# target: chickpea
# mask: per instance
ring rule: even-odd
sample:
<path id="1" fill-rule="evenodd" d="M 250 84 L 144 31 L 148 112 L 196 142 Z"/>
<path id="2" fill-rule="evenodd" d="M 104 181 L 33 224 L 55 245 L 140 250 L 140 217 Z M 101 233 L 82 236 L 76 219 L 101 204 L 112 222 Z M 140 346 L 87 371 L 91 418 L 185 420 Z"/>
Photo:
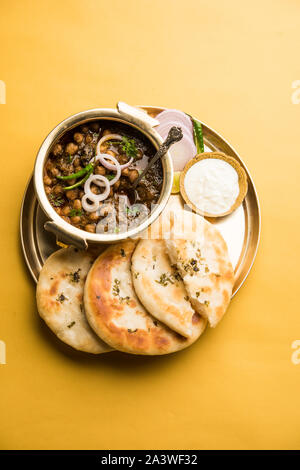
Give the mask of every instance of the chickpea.
<path id="1" fill-rule="evenodd" d="M 63 148 L 61 144 L 56 144 L 53 149 L 53 152 L 52 152 L 54 156 L 58 156 L 62 154 L 63 152 Z"/>
<path id="2" fill-rule="evenodd" d="M 86 226 L 85 224 L 85 230 L 91 233 L 95 233 L 95 225 L 91 224 L 87 224 Z"/>
<path id="3" fill-rule="evenodd" d="M 67 223 L 71 223 L 70 218 L 66 216 L 62 216 L 62 219 L 66 221 Z"/>
<path id="4" fill-rule="evenodd" d="M 136 160 L 139 160 L 143 158 L 143 153 L 141 149 L 138 149 L 137 152 L 136 156 Z"/>
<path id="5" fill-rule="evenodd" d="M 78 191 L 75 189 L 71 190 L 68 190 L 66 193 L 66 197 L 71 200 L 75 200 L 78 196 Z"/>
<path id="6" fill-rule="evenodd" d="M 86 144 L 88 144 L 92 142 L 93 138 L 90 134 L 86 136 L 85 140 Z"/>
<path id="7" fill-rule="evenodd" d="M 115 157 L 116 155 L 116 153 L 110 150 L 106 151 L 107 154 L 112 156 Z"/>
<path id="8" fill-rule="evenodd" d="M 61 210 L 63 216 L 68 216 L 70 212 L 70 210 L 71 210 L 69 206 L 67 205 L 68 206 L 64 206 Z"/>
<path id="9" fill-rule="evenodd" d="M 81 129 L 83 133 L 88 133 L 89 129 L 88 126 L 84 125 L 83 125 Z"/>
<path id="10" fill-rule="evenodd" d="M 74 167 L 76 167 L 80 166 L 80 158 L 78 157 L 76 157 L 73 162 Z"/>
<path id="11" fill-rule="evenodd" d="M 79 193 L 79 198 L 82 198 L 84 195 L 85 194 L 83 190 L 80 190 Z"/>
<path id="12" fill-rule="evenodd" d="M 52 183 L 52 182 L 51 178 L 47 175 L 45 175 L 43 179 L 45 185 L 51 185 Z"/>
<path id="13" fill-rule="evenodd" d="M 124 168 L 121 172 L 122 175 L 125 176 L 129 176 L 129 169 L 128 168 Z"/>
<path id="14" fill-rule="evenodd" d="M 118 180 L 113 186 L 114 190 L 118 190 L 118 189 L 120 185 L 120 180 Z"/>
<path id="15" fill-rule="evenodd" d="M 53 190 L 54 194 L 57 195 L 61 194 L 63 192 L 63 188 L 62 185 L 59 184 L 55 186 Z"/>
<path id="16" fill-rule="evenodd" d="M 55 208 L 55 209 L 58 215 L 62 215 L 62 209 L 59 207 Z"/>
<path id="17" fill-rule="evenodd" d="M 108 144 L 104 143 L 100 146 L 100 150 L 102 153 L 106 153 L 108 146 Z"/>
<path id="18" fill-rule="evenodd" d="M 77 145 L 72 142 L 68 143 L 65 149 L 66 153 L 70 155 L 74 155 L 78 150 L 78 145 Z"/>
<path id="19" fill-rule="evenodd" d="M 73 137 L 75 142 L 78 144 L 82 143 L 84 138 L 82 134 L 78 132 L 76 132 Z"/>
<path id="20" fill-rule="evenodd" d="M 99 219 L 99 214 L 98 216 L 97 212 L 91 212 L 89 216 L 90 220 L 95 222 L 96 221 Z"/>
<path id="21" fill-rule="evenodd" d="M 114 193 L 113 187 L 110 188 L 109 197 L 112 197 Z"/>
<path id="22" fill-rule="evenodd" d="M 103 136 L 105 136 L 111 134 L 111 131 L 108 129 L 107 129 L 103 131 Z"/>
<path id="23" fill-rule="evenodd" d="M 91 192 L 97 195 L 99 194 L 99 190 L 98 187 L 94 186 L 91 187 Z"/>
<path id="24" fill-rule="evenodd" d="M 45 192 L 48 196 L 51 192 L 52 188 L 49 186 L 45 186 Z"/>
<path id="25" fill-rule="evenodd" d="M 101 125 L 97 122 L 94 122 L 90 124 L 90 129 L 94 132 L 99 132 L 100 126 Z"/>
<path id="26" fill-rule="evenodd" d="M 128 176 L 131 183 L 132 183 L 138 178 L 139 174 L 140 173 L 136 170 L 132 170 L 130 171 Z"/>
<path id="27" fill-rule="evenodd" d="M 79 224 L 81 220 L 81 217 L 79 216 L 75 216 L 71 217 L 71 220 L 72 224 Z"/>
<path id="28" fill-rule="evenodd" d="M 75 199 L 73 203 L 73 208 L 76 210 L 81 210 L 82 206 L 81 201 L 80 199 Z"/>
<path id="29" fill-rule="evenodd" d="M 126 155 L 120 155 L 118 159 L 120 164 L 124 164 L 128 162 L 128 159 Z"/>
<path id="30" fill-rule="evenodd" d="M 99 165 L 95 168 L 95 174 L 104 176 L 106 174 L 106 170 L 103 166 Z"/>

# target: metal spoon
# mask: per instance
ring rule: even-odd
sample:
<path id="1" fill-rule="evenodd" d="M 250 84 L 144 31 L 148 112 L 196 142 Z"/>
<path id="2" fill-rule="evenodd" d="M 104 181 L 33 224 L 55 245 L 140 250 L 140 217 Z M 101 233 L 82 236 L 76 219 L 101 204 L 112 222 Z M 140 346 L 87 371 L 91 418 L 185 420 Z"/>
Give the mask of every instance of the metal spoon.
<path id="1" fill-rule="evenodd" d="M 130 188 L 128 188 L 127 195 L 131 204 L 134 204 L 137 199 L 137 193 L 136 188 L 142 179 L 148 171 L 158 159 L 162 158 L 172 145 L 177 142 L 181 140 L 183 136 L 181 128 L 173 126 L 169 129 L 168 135 L 165 141 L 161 145 L 158 149 L 155 155 L 151 158 L 146 167 L 134 182 Z"/>

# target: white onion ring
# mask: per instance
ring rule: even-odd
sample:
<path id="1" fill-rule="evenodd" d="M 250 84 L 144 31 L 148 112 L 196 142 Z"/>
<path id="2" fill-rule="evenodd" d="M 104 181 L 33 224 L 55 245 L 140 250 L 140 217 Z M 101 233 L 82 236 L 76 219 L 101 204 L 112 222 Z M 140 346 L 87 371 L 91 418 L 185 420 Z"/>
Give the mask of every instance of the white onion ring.
<path id="1" fill-rule="evenodd" d="M 115 140 L 122 141 L 122 136 L 118 134 L 110 134 L 103 136 L 98 142 L 96 148 L 96 154 L 98 155 L 102 154 L 100 149 L 102 144 L 106 141 L 111 140 Z M 127 168 L 132 163 L 133 159 L 132 156 L 129 161 L 125 164 L 120 165 L 121 170 Z M 115 168 L 111 168 L 107 167 L 109 169 L 113 169 Z"/>
<path id="2" fill-rule="evenodd" d="M 99 202 L 107 198 L 109 194 L 110 190 L 110 187 L 109 182 L 107 178 L 101 175 L 96 175 L 92 174 L 87 180 L 84 185 L 84 191 L 86 195 L 96 196 Z M 99 187 L 101 187 L 105 186 L 105 190 L 101 194 L 97 195 L 92 192 L 90 187 L 91 183 L 95 184 Z"/>
<path id="3" fill-rule="evenodd" d="M 116 171 L 116 176 L 110 182 L 109 180 L 109 185 L 111 186 L 116 183 L 119 179 L 121 175 L 121 166 L 116 158 L 108 154 L 99 154 L 95 156 L 95 161 L 99 160 L 104 167 L 110 170 L 115 171 Z M 113 162 L 115 164 L 110 164 L 105 160 L 107 159 Z M 108 181 L 106 177 L 105 179 Z"/>
<path id="4" fill-rule="evenodd" d="M 91 175 L 85 183 L 84 188 L 85 193 L 81 200 L 83 209 L 89 212 L 93 212 L 98 209 L 99 203 L 107 198 L 110 192 L 110 186 L 108 180 L 104 176 L 100 175 Z M 91 183 L 95 184 L 100 187 L 106 186 L 104 190 L 101 194 L 97 195 L 92 192 L 90 187 Z M 89 199 L 93 204 L 87 203 Z"/>
<path id="5" fill-rule="evenodd" d="M 87 212 L 94 212 L 98 209 L 99 205 L 99 201 L 98 200 L 95 196 L 96 196 L 95 194 L 91 195 L 92 193 L 90 194 L 86 194 L 82 197 L 81 201 L 83 209 Z M 91 201 L 93 203 L 91 204 L 87 202 L 87 199 Z"/>
<path id="6" fill-rule="evenodd" d="M 115 140 L 122 141 L 122 136 L 118 134 L 110 134 L 103 136 L 98 142 L 96 148 L 96 153 L 99 154 L 101 153 L 100 148 L 102 144 L 108 140 Z"/>

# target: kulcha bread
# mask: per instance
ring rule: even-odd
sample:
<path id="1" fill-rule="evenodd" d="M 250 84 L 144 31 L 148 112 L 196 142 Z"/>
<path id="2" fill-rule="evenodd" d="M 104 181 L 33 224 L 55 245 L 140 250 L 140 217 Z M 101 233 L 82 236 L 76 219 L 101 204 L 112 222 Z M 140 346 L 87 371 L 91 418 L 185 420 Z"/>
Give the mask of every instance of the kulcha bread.
<path id="1" fill-rule="evenodd" d="M 78 350 L 95 354 L 103 353 L 111 350 L 111 348 L 101 340 L 97 336 L 90 327 L 85 316 L 83 302 L 83 293 L 84 283 L 88 272 L 95 258 L 91 253 L 85 252 L 72 247 L 68 247 L 59 250 L 53 253 L 46 261 L 41 271 L 38 281 L 36 295 L 38 312 L 48 326 L 56 335 L 61 340 L 70 346 Z"/>
<path id="2" fill-rule="evenodd" d="M 172 223 L 171 233 L 171 237 L 165 240 L 165 245 L 172 264 L 175 264 L 180 273 L 186 288 L 191 303 L 194 309 L 200 314 L 207 318 L 210 326 L 215 327 L 223 316 L 230 302 L 234 280 L 234 272 L 229 258 L 227 246 L 222 236 L 215 226 L 207 221 L 199 215 L 183 210 L 184 214 L 174 219 Z"/>
<path id="3" fill-rule="evenodd" d="M 132 275 L 134 288 L 139 299 L 145 307 L 152 315 L 175 331 L 188 338 L 193 335 L 192 318 L 195 312 L 189 301 L 185 287 L 180 275 L 171 263 L 166 251 L 164 240 L 153 239 L 155 240 L 141 240 L 138 244 L 132 257 Z"/>
<path id="4" fill-rule="evenodd" d="M 136 241 L 129 240 L 124 242 L 110 246 L 97 258 L 88 274 L 84 290 L 84 306 L 89 323 L 100 338 L 114 348 L 128 353 L 148 355 L 158 355 L 170 353 L 183 349 L 193 343 L 205 329 L 206 321 L 195 313 L 192 318 L 192 325 L 193 333 L 189 339 L 184 338 L 161 323 L 148 312 L 139 301 L 134 291 L 131 273 L 131 258 L 137 243 Z"/>

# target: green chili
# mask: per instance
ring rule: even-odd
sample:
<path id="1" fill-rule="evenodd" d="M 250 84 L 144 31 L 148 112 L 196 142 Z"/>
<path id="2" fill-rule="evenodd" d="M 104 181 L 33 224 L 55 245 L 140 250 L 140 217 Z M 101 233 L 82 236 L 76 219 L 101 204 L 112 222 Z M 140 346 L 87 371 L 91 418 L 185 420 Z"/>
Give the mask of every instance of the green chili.
<path id="1" fill-rule="evenodd" d="M 63 180 L 75 179 L 84 175 L 92 170 L 94 166 L 93 163 L 89 163 L 89 164 L 79 171 L 75 173 L 70 174 L 65 176 L 57 176 L 58 179 Z"/>
<path id="2" fill-rule="evenodd" d="M 203 153 L 204 151 L 203 135 L 202 126 L 200 122 L 193 119 L 193 126 L 194 134 L 194 138 L 198 153 Z"/>
<path id="3" fill-rule="evenodd" d="M 84 178 L 74 184 L 70 186 L 65 187 L 62 189 L 66 190 L 70 190 L 75 188 L 79 186 L 84 184 L 85 182 L 89 177 L 92 174 L 93 170 L 93 166 L 92 166 L 89 171 L 84 177 Z"/>

